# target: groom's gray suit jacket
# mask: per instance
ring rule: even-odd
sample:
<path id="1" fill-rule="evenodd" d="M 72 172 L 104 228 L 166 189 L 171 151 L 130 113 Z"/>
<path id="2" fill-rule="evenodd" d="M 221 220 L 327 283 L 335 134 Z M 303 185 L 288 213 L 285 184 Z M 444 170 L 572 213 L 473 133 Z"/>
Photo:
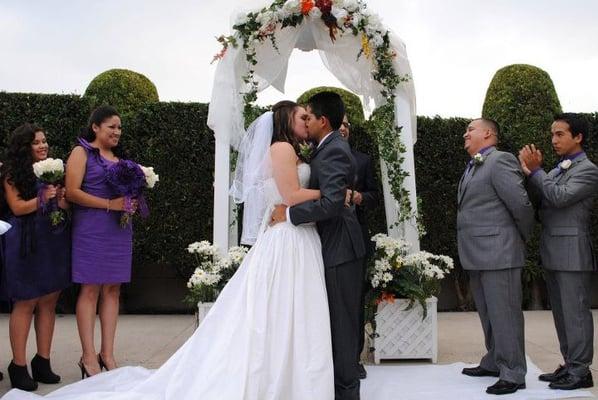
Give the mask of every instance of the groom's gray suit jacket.
<path id="1" fill-rule="evenodd" d="M 470 172 L 464 174 L 459 184 L 458 197 L 457 232 L 459 257 L 464 270 L 497 270 L 523 267 L 525 260 L 525 241 L 532 232 L 534 221 L 533 208 L 523 184 L 524 178 L 516 159 L 512 154 L 491 149 L 485 154 L 483 164 L 473 166 Z"/>
<path id="2" fill-rule="evenodd" d="M 354 206 L 344 207 L 346 190 L 352 187 L 356 171 L 356 165 L 349 145 L 341 136 L 337 130 L 325 139 L 312 155 L 310 183 L 309 188 L 321 190 L 321 199 L 302 203 L 289 208 L 289 214 L 292 224 L 297 225 L 310 222 L 316 222 L 322 243 L 323 259 L 325 267 L 333 267 L 363 257 L 365 253 L 365 249 L 360 226 L 355 213 Z"/>
<path id="3" fill-rule="evenodd" d="M 573 160 L 571 166 L 563 172 L 556 168 L 547 173 L 541 169 L 529 179 L 532 194 L 541 198 L 541 204 L 539 214 L 542 225 L 542 231 L 540 253 L 543 267 L 550 270 L 569 271 L 591 271 L 596 269 L 596 259 L 592 249 L 590 229 L 591 214 L 595 197 L 598 192 L 598 167 L 589 160 L 586 155 L 582 154 Z"/>

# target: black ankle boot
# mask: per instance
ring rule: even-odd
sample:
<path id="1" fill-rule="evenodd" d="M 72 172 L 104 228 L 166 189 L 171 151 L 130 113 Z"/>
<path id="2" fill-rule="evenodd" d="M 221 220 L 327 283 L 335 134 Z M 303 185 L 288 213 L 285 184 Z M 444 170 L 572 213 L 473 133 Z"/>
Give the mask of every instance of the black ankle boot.
<path id="1" fill-rule="evenodd" d="M 32 378 L 29 374 L 27 366 L 18 366 L 12 360 L 8 367 L 8 372 L 11 383 L 12 388 L 20 389 L 26 391 L 33 391 L 37 389 L 38 385 Z"/>
<path id="2" fill-rule="evenodd" d="M 50 365 L 50 359 L 44 358 L 37 353 L 31 361 L 31 369 L 33 378 L 35 381 L 47 384 L 55 384 L 60 382 L 61 377 L 53 372 Z"/>

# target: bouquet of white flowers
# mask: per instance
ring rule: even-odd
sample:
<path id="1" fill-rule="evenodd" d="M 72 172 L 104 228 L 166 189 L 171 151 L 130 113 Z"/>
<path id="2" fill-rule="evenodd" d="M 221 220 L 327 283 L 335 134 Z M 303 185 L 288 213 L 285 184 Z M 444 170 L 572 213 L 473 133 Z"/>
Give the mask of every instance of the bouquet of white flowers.
<path id="1" fill-rule="evenodd" d="M 233 247 L 229 249 L 228 253 L 225 257 L 221 257 L 217 247 L 206 241 L 192 243 L 188 246 L 187 251 L 195 256 L 197 262 L 197 266 L 194 272 L 191 276 L 187 284 L 190 293 L 185 297 L 185 302 L 195 305 L 199 302 L 214 302 L 222 289 L 228 282 L 242 262 L 247 253 L 247 249 L 243 247 Z"/>
<path id="2" fill-rule="evenodd" d="M 46 158 L 45 160 L 39 161 L 33 164 L 33 170 L 35 175 L 44 185 L 44 190 L 46 185 L 62 185 L 64 182 L 64 162 L 60 159 Z M 58 206 L 56 198 L 52 199 L 46 203 L 43 198 L 43 191 L 40 191 L 38 196 L 40 208 L 44 214 L 48 213 L 52 226 L 56 226 L 65 221 L 65 212 L 61 209 Z"/>
<path id="3" fill-rule="evenodd" d="M 155 173 L 154 168 L 152 167 L 147 167 L 140 165 L 140 167 L 143 172 L 145 176 L 146 184 L 147 188 L 152 189 L 159 180 L 159 175 Z"/>
<path id="4" fill-rule="evenodd" d="M 376 244 L 376 252 L 368 272 L 368 277 L 371 284 L 371 290 L 374 301 L 378 304 L 384 301 L 393 302 L 397 298 L 408 298 L 413 304 L 416 300 L 423 306 L 425 316 L 427 298 L 438 294 L 440 290 L 440 282 L 453 268 L 453 261 L 450 257 L 442 255 L 435 255 L 425 251 L 421 251 L 409 254 L 409 243 L 401 239 L 395 239 L 383 234 L 377 234 L 371 238 Z"/>

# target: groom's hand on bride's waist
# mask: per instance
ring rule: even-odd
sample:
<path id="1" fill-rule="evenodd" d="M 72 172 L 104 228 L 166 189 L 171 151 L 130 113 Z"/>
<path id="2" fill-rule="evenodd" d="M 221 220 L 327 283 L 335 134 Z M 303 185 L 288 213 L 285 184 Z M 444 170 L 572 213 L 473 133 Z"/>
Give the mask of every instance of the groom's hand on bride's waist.
<path id="1" fill-rule="evenodd" d="M 269 225 L 272 226 L 278 223 L 287 221 L 286 220 L 286 212 L 287 206 L 282 204 L 278 204 L 280 205 L 276 205 L 271 215 L 270 221 Z"/>

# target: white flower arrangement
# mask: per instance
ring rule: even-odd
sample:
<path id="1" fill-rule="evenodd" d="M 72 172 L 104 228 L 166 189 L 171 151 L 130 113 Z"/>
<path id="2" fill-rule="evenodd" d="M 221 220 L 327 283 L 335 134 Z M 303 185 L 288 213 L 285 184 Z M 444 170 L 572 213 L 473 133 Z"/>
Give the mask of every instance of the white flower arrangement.
<path id="1" fill-rule="evenodd" d="M 139 165 L 145 176 L 146 184 L 146 186 L 150 189 L 154 187 L 157 182 L 159 182 L 159 175 L 155 173 L 154 168 L 152 167 L 147 167 L 140 165 Z"/>
<path id="2" fill-rule="evenodd" d="M 189 293 L 185 300 L 189 303 L 194 305 L 200 302 L 214 302 L 219 293 L 236 271 L 241 264 L 244 258 L 247 253 L 247 249 L 243 247 L 231 247 L 225 257 L 221 257 L 218 247 L 207 241 L 202 241 L 189 244 L 187 248 L 187 252 L 194 255 L 197 261 L 197 266 L 187 283 Z"/>
<path id="3" fill-rule="evenodd" d="M 384 234 L 377 234 L 371 238 L 376 244 L 375 256 L 369 268 L 368 275 L 372 290 L 373 297 L 376 303 L 387 301 L 393 302 L 397 298 L 408 298 L 411 302 L 418 301 L 425 308 L 425 300 L 429 297 L 437 294 L 440 289 L 439 281 L 444 278 L 454 267 L 453 261 L 449 256 L 437 255 L 424 251 L 409 253 L 410 244 L 402 239 L 396 239 Z"/>

